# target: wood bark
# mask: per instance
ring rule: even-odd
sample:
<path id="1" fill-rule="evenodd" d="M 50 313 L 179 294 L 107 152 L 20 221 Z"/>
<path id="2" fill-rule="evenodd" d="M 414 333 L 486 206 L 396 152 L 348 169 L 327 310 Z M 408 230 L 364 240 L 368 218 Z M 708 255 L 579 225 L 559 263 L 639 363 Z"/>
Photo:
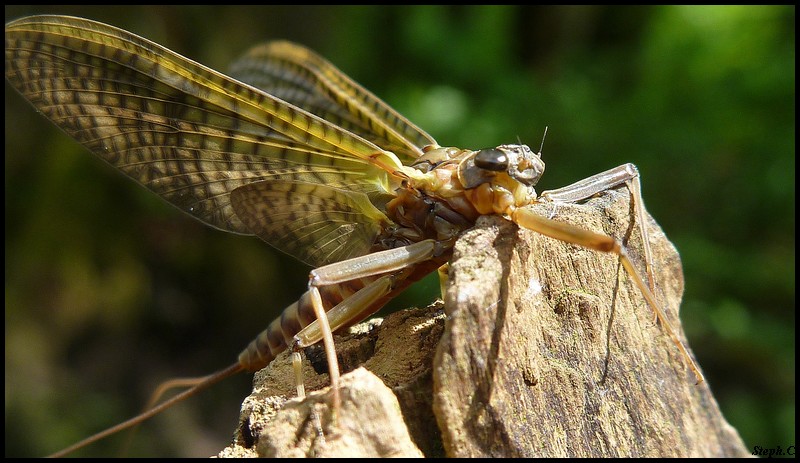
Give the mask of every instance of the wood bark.
<path id="1" fill-rule="evenodd" d="M 444 303 L 396 313 L 383 320 L 360 325 L 356 334 L 335 337 L 343 371 L 366 367 L 342 376 L 342 408 L 332 424 L 327 369 L 320 347 L 308 348 L 305 375 L 307 389 L 325 388 L 304 400 L 294 399 L 293 377 L 288 355 L 282 355 L 255 377 L 253 394 L 246 399 L 233 444 L 219 456 L 297 456 L 600 457 L 748 456 L 739 434 L 725 421 L 707 383 L 697 385 L 674 344 L 654 319 L 653 313 L 614 257 L 523 230 L 499 217 L 484 217 L 459 239 L 454 251 Z M 535 206 L 538 213 L 625 241 L 635 265 L 643 271 L 640 238 L 626 189 L 601 194 L 581 205 Z M 656 223 L 647 215 L 655 266 L 656 295 L 674 328 L 685 341 L 678 316 L 684 283 L 679 255 Z"/>

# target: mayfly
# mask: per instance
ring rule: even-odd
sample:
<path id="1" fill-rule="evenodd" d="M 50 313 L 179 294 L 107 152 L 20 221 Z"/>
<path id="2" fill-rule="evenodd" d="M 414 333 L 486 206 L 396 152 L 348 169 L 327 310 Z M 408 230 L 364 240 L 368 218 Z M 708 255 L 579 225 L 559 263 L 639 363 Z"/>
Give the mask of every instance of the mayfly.
<path id="1" fill-rule="evenodd" d="M 236 372 L 262 369 L 287 347 L 297 351 L 322 340 L 328 362 L 335 410 L 339 407 L 337 361 L 331 333 L 367 318 L 414 281 L 447 264 L 456 239 L 482 215 L 494 214 L 549 237 L 615 255 L 700 383 L 703 377 L 665 317 L 654 295 L 654 281 L 638 171 L 632 164 L 622 165 L 562 188 L 536 194 L 534 187 L 545 170 L 541 154 L 520 143 L 475 150 L 444 146 L 316 54 L 299 45 L 278 41 L 253 48 L 234 63 L 228 77 L 132 33 L 90 20 L 61 16 L 34 16 L 6 24 L 6 79 L 43 115 L 105 161 L 194 218 L 220 230 L 257 237 L 313 267 L 306 292 L 242 351 L 236 363 L 136 418 L 91 437 L 91 442 L 138 422 Z M 558 204 L 578 202 L 622 185 L 629 189 L 643 243 L 645 278 L 634 268 L 621 241 L 535 214 L 528 206 L 537 203 Z"/>

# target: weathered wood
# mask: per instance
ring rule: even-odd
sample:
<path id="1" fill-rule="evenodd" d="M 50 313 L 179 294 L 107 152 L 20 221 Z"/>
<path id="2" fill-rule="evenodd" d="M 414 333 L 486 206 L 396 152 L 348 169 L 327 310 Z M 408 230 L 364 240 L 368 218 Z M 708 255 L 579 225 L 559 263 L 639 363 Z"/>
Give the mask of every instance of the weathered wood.
<path id="1" fill-rule="evenodd" d="M 296 396 L 290 356 L 286 353 L 280 355 L 272 364 L 254 375 L 254 392 L 244 401 L 233 444 L 218 455 L 222 457 L 265 456 L 384 457 L 389 456 L 444 456 L 443 449 L 432 406 L 432 364 L 437 344 L 444 328 L 443 302 L 439 301 L 423 309 L 410 309 L 394 313 L 382 320 L 373 320 L 350 329 L 356 334 L 335 337 L 340 365 L 343 371 L 365 367 L 342 376 L 342 409 L 337 417 L 335 431 L 331 426 L 328 406 L 331 402 L 327 365 L 322 347 L 318 345 L 305 350 L 308 359 L 303 362 L 306 390 L 324 389 L 325 403 L 320 403 L 319 393 L 313 393 L 299 406 L 299 399 L 286 400 Z M 324 438 L 320 439 L 317 428 L 309 417 L 311 407 L 315 407 L 322 425 Z M 375 404 L 390 402 L 387 393 L 398 407 L 382 405 L 382 413 L 374 413 Z M 374 441 L 368 445 L 364 443 L 365 435 Z M 377 397 L 368 402 L 365 398 L 368 394 Z"/>
<path id="2" fill-rule="evenodd" d="M 482 227 L 465 235 L 458 244 L 451 271 L 452 282 L 447 293 L 448 322 L 436 361 L 434 406 L 448 456 L 577 457 L 742 456 L 748 454 L 736 431 L 725 422 L 707 384 L 698 386 L 673 343 L 655 322 L 653 313 L 612 255 L 597 253 L 510 226 L 493 217 L 482 221 Z M 630 236 L 629 251 L 641 269 L 639 230 L 631 226 L 628 196 L 624 189 L 594 199 L 584 206 L 559 206 L 555 217 L 593 231 L 620 237 Z M 684 337 L 677 317 L 684 284 L 679 255 L 652 219 L 649 227 L 654 257 L 658 299 L 666 310 L 673 326 Z M 539 213 L 549 214 L 548 207 L 539 206 Z"/>
<path id="3" fill-rule="evenodd" d="M 413 443 L 426 455 L 455 457 L 744 456 L 748 454 L 737 432 L 724 420 L 707 384 L 698 386 L 674 345 L 654 320 L 653 313 L 612 255 L 601 254 L 523 230 L 497 217 L 485 217 L 458 241 L 452 261 L 445 305 L 446 319 L 436 306 L 390 315 L 382 325 L 373 322 L 358 335 L 336 338 L 345 371 L 361 363 L 395 392 Z M 233 449 L 274 456 L 259 443 L 276 432 L 257 410 L 270 410 L 268 414 L 297 413 L 279 404 L 295 394 L 288 357 L 283 356 L 256 376 L 256 393 L 246 400 Z M 591 230 L 626 238 L 634 263 L 641 267 L 639 232 L 630 222 L 631 210 L 625 189 L 596 197 L 583 205 L 564 205 L 555 210 L 555 217 Z M 684 285 L 679 255 L 656 224 L 649 218 L 658 296 L 679 336 L 684 337 L 677 316 Z M 327 446 L 332 439 L 357 440 L 366 435 L 397 441 L 382 432 L 400 429 L 398 410 L 381 415 L 347 406 L 338 415 L 337 433 L 327 428 L 328 410 L 318 405 Z M 294 454 L 333 456 L 322 449 L 307 445 L 316 431 L 306 421 L 301 429 L 282 429 L 305 449 Z M 327 386 L 327 373 L 316 374 L 311 361 L 306 362 L 306 384 L 309 389 Z M 382 456 L 397 451 L 395 447 L 378 443 L 362 453 L 348 452 L 346 456 Z M 549 215 L 553 209 L 538 205 L 540 213 Z M 324 362 L 316 362 L 317 370 L 325 372 Z M 356 449 L 357 445 L 341 444 L 339 448 Z M 375 384 L 375 395 L 386 392 Z"/>

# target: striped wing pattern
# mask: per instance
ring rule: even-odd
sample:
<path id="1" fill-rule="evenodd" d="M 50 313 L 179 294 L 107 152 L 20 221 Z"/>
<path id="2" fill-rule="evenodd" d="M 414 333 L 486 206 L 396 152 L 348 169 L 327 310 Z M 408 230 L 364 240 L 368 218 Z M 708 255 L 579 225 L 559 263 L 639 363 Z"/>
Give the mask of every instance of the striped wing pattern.
<path id="1" fill-rule="evenodd" d="M 422 155 L 422 147 L 436 144 L 435 140 L 370 92 L 344 74 L 329 62 L 307 48 L 286 41 L 278 41 L 255 46 L 230 66 L 230 75 L 348 130 L 396 154 L 405 164 Z"/>
<path id="2" fill-rule="evenodd" d="M 84 19 L 60 16 L 36 16 L 15 21 L 6 25 L 6 79 L 44 115 L 86 147 L 131 178 L 204 223 L 229 232 L 257 235 L 275 246 L 315 266 L 331 262 L 341 256 L 324 241 L 331 237 L 326 215 L 328 209 L 339 220 L 357 216 L 354 228 L 360 233 L 344 233 L 338 238 L 361 252 L 368 252 L 376 227 L 389 221 L 370 201 L 380 206 L 391 193 L 392 175 L 401 164 L 395 155 L 366 139 L 258 89 L 225 76 L 147 40 L 117 28 Z M 394 138 L 381 122 L 368 122 L 371 117 L 386 116 L 386 105 L 379 106 L 358 95 L 359 104 L 374 108 L 369 114 L 352 112 L 345 102 L 326 103 L 325 116 L 339 114 L 334 123 L 349 119 L 379 131 L 371 140 L 390 141 L 389 147 L 404 145 L 412 152 L 413 143 Z M 302 203 L 303 196 L 317 207 L 317 221 L 306 221 L 302 233 L 293 228 L 293 214 L 284 210 Z M 301 69 L 304 48 L 292 45 L 293 57 L 279 60 L 285 68 Z M 315 80 L 313 95 L 341 92 L 342 87 L 327 92 L 324 79 Z M 278 201 L 274 196 L 286 190 L 286 184 L 295 187 L 287 198 Z M 246 187 L 234 205 L 231 192 Z M 289 81 L 300 82 L 289 73 L 280 71 Z M 268 199 L 272 207 L 251 203 Z M 287 247 L 286 234 L 292 234 L 294 242 Z M 316 110 L 319 106 L 304 104 L 305 109 Z M 353 202 L 347 191 L 361 199 Z M 314 190 L 317 185 L 326 185 L 327 189 Z M 299 98 L 292 101 L 302 103 L 309 98 Z M 369 134 L 367 128 L 356 133 Z"/>

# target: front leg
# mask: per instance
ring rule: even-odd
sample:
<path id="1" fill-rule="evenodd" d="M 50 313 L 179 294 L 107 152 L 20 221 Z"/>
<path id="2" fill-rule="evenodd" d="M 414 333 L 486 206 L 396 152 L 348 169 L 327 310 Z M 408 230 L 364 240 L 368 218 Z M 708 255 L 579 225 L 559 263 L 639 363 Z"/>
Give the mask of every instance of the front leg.
<path id="1" fill-rule="evenodd" d="M 698 385 L 705 380 L 698 368 L 687 352 L 683 344 L 677 336 L 651 291 L 641 278 L 628 257 L 627 251 L 623 244 L 613 237 L 596 233 L 564 223 L 555 221 L 538 215 L 529 208 L 515 208 L 511 207 L 508 214 L 513 222 L 523 227 L 562 241 L 583 246 L 597 251 L 613 253 L 618 256 L 623 267 L 648 303 L 651 307 L 663 328 L 670 337 L 695 375 Z"/>
<path id="2" fill-rule="evenodd" d="M 556 206 L 560 203 L 575 203 L 589 198 L 595 195 L 617 187 L 624 183 L 630 191 L 635 210 L 635 219 L 638 224 L 642 240 L 645 259 L 645 269 L 650 289 L 654 293 L 656 293 L 652 267 L 653 263 L 649 236 L 644 219 L 644 204 L 642 199 L 640 177 L 639 172 L 635 165 L 628 163 L 578 181 L 570 185 L 557 189 L 544 191 L 539 195 L 539 200 L 551 202 Z"/>

